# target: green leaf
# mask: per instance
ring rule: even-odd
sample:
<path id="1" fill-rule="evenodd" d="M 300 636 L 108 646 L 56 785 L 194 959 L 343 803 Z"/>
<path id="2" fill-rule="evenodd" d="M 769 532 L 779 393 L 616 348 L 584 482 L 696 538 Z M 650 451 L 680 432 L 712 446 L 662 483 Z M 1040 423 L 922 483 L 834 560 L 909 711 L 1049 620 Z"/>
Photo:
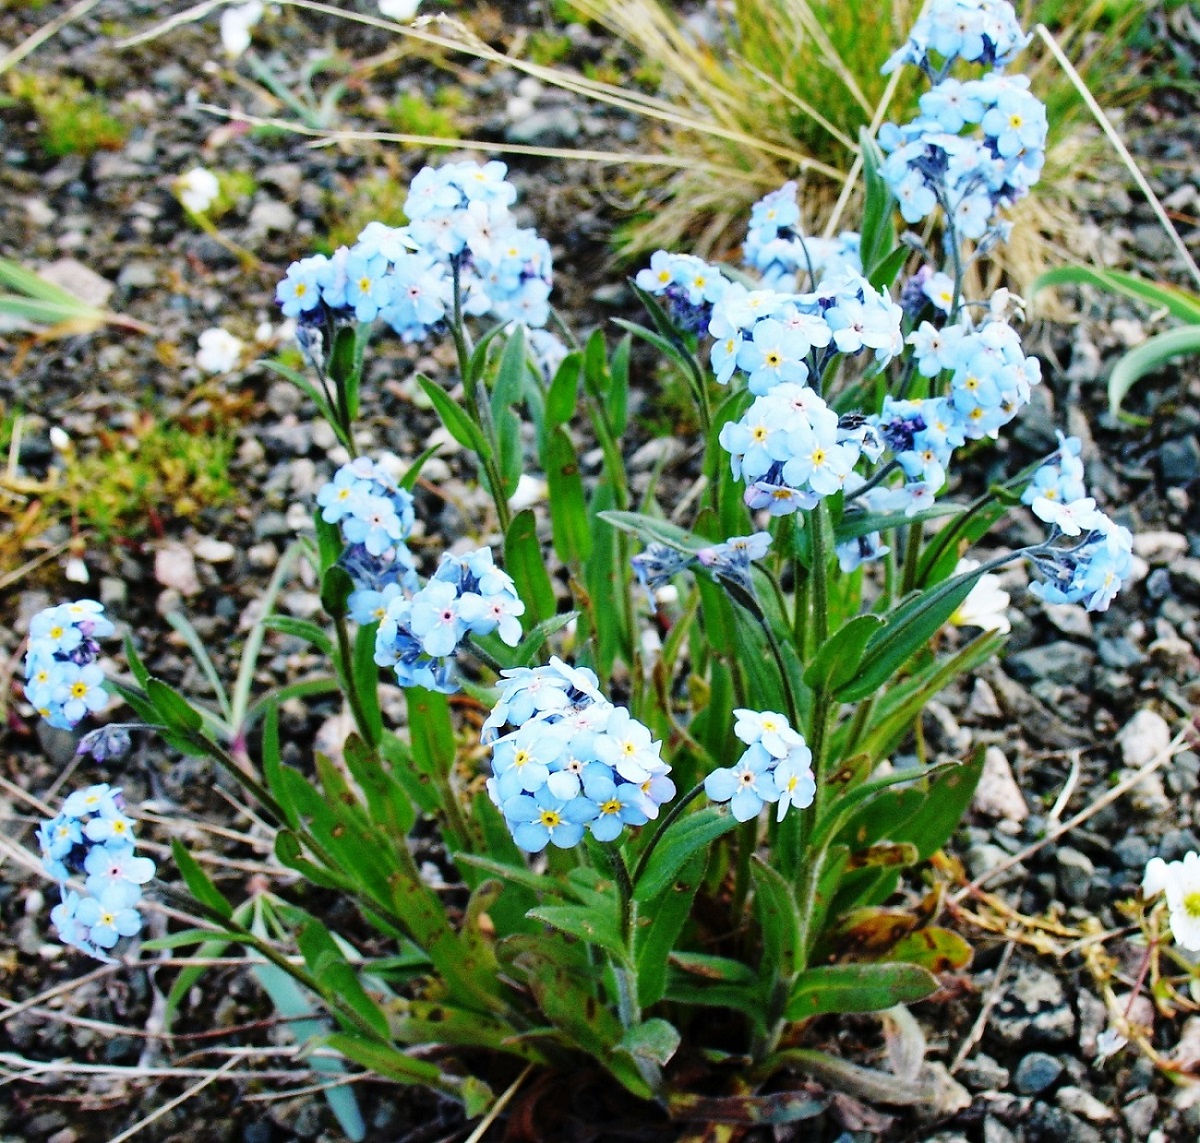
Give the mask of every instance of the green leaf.
<path id="1" fill-rule="evenodd" d="M 938 926 L 930 926 L 917 930 L 905 937 L 892 948 L 889 958 L 893 961 L 915 964 L 937 974 L 959 971 L 966 968 L 972 960 L 973 952 L 970 945 L 958 934 Z"/>
<path id="2" fill-rule="evenodd" d="M 547 479 L 549 487 L 552 531 L 554 548 L 560 559 L 568 565 L 586 561 L 592 549 L 592 544 L 582 480 L 574 447 L 564 428 L 559 427 L 547 435 Z"/>
<path id="3" fill-rule="evenodd" d="M 373 822 L 384 829 L 391 839 L 405 837 L 415 824 L 416 816 L 410 799 L 397 779 L 384 767 L 379 764 L 379 759 L 356 732 L 348 737 L 344 746 L 344 757 L 348 768 L 367 798 L 369 812 Z"/>
<path id="4" fill-rule="evenodd" d="M 631 335 L 649 344 L 670 360 L 686 374 L 690 374 L 694 366 L 683 351 L 671 340 L 636 323 L 618 318 L 614 322 Z"/>
<path id="5" fill-rule="evenodd" d="M 521 401 L 527 364 L 525 327 L 518 324 L 505 344 L 492 393 L 491 406 L 494 420 L 499 423 L 505 413 L 509 412 Z"/>
<path id="6" fill-rule="evenodd" d="M 320 596 L 323 609 L 333 620 L 344 619 L 348 613 L 348 599 L 355 589 L 354 581 L 342 566 L 334 564 L 325 571 L 322 578 Z M 351 665 L 345 664 L 347 670 Z"/>
<path id="7" fill-rule="evenodd" d="M 820 689 L 834 691 L 850 682 L 859 667 L 867 642 L 884 622 L 881 616 L 866 614 L 850 619 L 821 646 L 803 674 L 803 681 L 815 690 Z"/>
<path id="8" fill-rule="evenodd" d="M 476 344 L 468 362 L 468 376 L 464 379 L 464 384 L 473 382 L 481 376 L 489 354 L 492 343 L 497 336 L 503 332 L 508 323 L 500 322 L 488 329 Z"/>
<path id="9" fill-rule="evenodd" d="M 355 635 L 351 668 L 359 701 L 359 706 L 364 724 L 359 729 L 373 749 L 378 747 L 382 737 L 383 723 L 379 700 L 379 667 L 375 661 L 375 638 L 379 623 L 359 626 Z"/>
<path id="10" fill-rule="evenodd" d="M 279 734 L 279 716 L 277 703 L 272 702 L 266 707 L 264 716 L 261 751 L 263 774 L 268 788 L 286 817 L 286 824 L 294 830 L 299 827 L 299 817 L 289 798 L 282 771 L 282 761 Z"/>
<path id="11" fill-rule="evenodd" d="M 883 157 L 881 150 L 868 129 L 864 127 L 859 132 L 860 153 L 863 161 L 863 182 L 865 194 L 861 232 L 860 253 L 865 275 L 870 279 L 895 246 L 895 228 L 892 220 L 894 204 L 894 198 L 881 172 Z"/>
<path id="12" fill-rule="evenodd" d="M 513 658 L 513 666 L 528 666 L 533 662 L 550 636 L 568 627 L 579 619 L 581 613 L 575 610 L 554 615 L 535 626 L 515 650 Z"/>
<path id="13" fill-rule="evenodd" d="M 1029 296 L 1033 297 L 1043 289 L 1063 285 L 1087 285 L 1142 301 L 1156 309 L 1164 308 L 1181 321 L 1191 324 L 1200 324 L 1200 295 L 1165 284 L 1151 282 L 1136 275 L 1116 270 L 1101 270 L 1080 265 L 1055 267 L 1038 276 L 1031 285 Z"/>
<path id="14" fill-rule="evenodd" d="M 325 1036 L 325 1043 L 348 1058 L 386 1078 L 397 1082 L 429 1087 L 457 1099 L 463 1099 L 463 1081 L 445 1074 L 433 1063 L 413 1058 L 403 1051 L 360 1036 L 339 1032 Z"/>
<path id="15" fill-rule="evenodd" d="M 754 905 L 762 936 L 762 950 L 759 973 L 766 1002 L 768 1024 L 772 1024 L 782 1015 L 803 957 L 801 923 L 792 885 L 756 855 L 752 860 L 751 871 L 755 887 Z"/>
<path id="16" fill-rule="evenodd" d="M 324 520 L 323 509 L 319 508 L 314 511 L 313 517 L 318 546 L 320 571 L 323 576 L 335 564 L 342 554 L 344 546 L 339 526 Z"/>
<path id="17" fill-rule="evenodd" d="M 161 721 L 169 727 L 182 733 L 197 732 L 203 727 L 203 717 L 176 691 L 167 684 L 156 678 L 148 677 L 145 686 L 147 697 L 157 712 Z"/>
<path id="18" fill-rule="evenodd" d="M 124 648 L 128 666 L 138 686 L 144 691 L 150 676 L 149 672 L 136 650 L 131 635 L 127 632 L 124 639 Z"/>
<path id="19" fill-rule="evenodd" d="M 889 839 L 895 842 L 911 842 L 917 846 L 920 860 L 925 861 L 945 845 L 961 821 L 970 803 L 982 774 L 986 748 L 981 744 L 970 761 L 943 770 L 930 779 L 925 795 L 924 803 Z"/>
<path id="20" fill-rule="evenodd" d="M 449 705 L 445 695 L 415 687 L 406 689 L 413 761 L 421 772 L 431 776 L 449 774 L 456 755 L 456 749 Z"/>
<path id="21" fill-rule="evenodd" d="M 609 916 L 591 907 L 565 905 L 557 906 L 544 906 L 533 909 L 528 914 L 531 919 L 548 925 L 566 934 L 603 949 L 620 960 L 627 960 L 627 953 L 616 922 L 616 902 L 614 897 Z"/>
<path id="22" fill-rule="evenodd" d="M 546 397 L 544 418 L 545 430 L 548 433 L 561 426 L 568 424 L 573 417 L 577 408 L 582 361 L 579 353 L 575 352 L 567 355 L 561 363 L 551 383 Z"/>
<path id="23" fill-rule="evenodd" d="M 334 650 L 333 642 L 325 630 L 311 621 L 283 615 L 269 615 L 264 618 L 264 626 L 269 630 L 274 630 L 301 639 L 315 647 L 327 657 L 332 657 Z"/>
<path id="24" fill-rule="evenodd" d="M 492 454 L 491 446 L 481 431 L 462 408 L 442 389 L 431 379 L 418 375 L 418 381 L 437 412 L 443 424 L 455 441 L 484 459 L 490 458 Z"/>
<path id="25" fill-rule="evenodd" d="M 836 698 L 842 702 L 856 701 L 872 694 L 891 679 L 941 628 L 958 608 L 984 573 L 978 569 L 954 577 L 934 587 L 911 595 L 887 616 L 886 623 L 869 641 L 855 678 L 836 691 Z"/>
<path id="26" fill-rule="evenodd" d="M 495 417 L 499 453 L 500 471 L 505 498 L 511 497 L 515 491 L 524 467 L 520 417 L 510 408 L 500 410 Z"/>
<path id="27" fill-rule="evenodd" d="M 620 1050 L 624 1051 L 636 1059 L 644 1060 L 661 1067 L 665 1066 L 675 1054 L 681 1042 L 681 1036 L 678 1030 L 666 1020 L 659 1018 L 654 1018 L 628 1028 L 619 1045 Z"/>
<path id="28" fill-rule="evenodd" d="M 620 530 L 636 536 L 646 543 L 657 542 L 690 555 L 713 545 L 712 541 L 689 532 L 663 519 L 629 511 L 608 510 L 598 513 L 598 517 Z"/>
<path id="29" fill-rule="evenodd" d="M 343 325 L 336 330 L 330 352 L 327 369 L 330 379 L 338 386 L 344 385 L 354 371 L 356 355 L 357 330 L 355 325 Z"/>
<path id="30" fill-rule="evenodd" d="M 527 606 L 523 618 L 526 630 L 554 616 L 557 605 L 553 589 L 537 536 L 536 517 L 532 509 L 525 508 L 514 516 L 505 537 L 504 554 L 505 571 L 513 578 L 519 596 Z"/>
<path id="31" fill-rule="evenodd" d="M 222 918 L 227 919 L 233 917 L 233 908 L 178 838 L 171 837 L 171 847 L 174 861 L 189 891 L 198 903 Z"/>
<path id="32" fill-rule="evenodd" d="M 210 941 L 217 930 L 209 929 L 192 928 L 169 934 L 163 937 L 146 939 L 140 942 L 140 947 L 145 950 L 154 951 L 170 950 L 199 944 Z"/>
<path id="33" fill-rule="evenodd" d="M 415 486 L 422 470 L 426 463 L 435 456 L 442 446 L 437 443 L 424 450 L 408 468 L 398 483 L 401 488 L 410 492 Z"/>
<path id="34" fill-rule="evenodd" d="M 619 437 L 623 434 L 627 426 L 630 365 L 632 338 L 627 334 L 618 343 L 614 349 L 610 363 L 611 384 L 606 404 L 606 413 L 614 436 Z"/>
<path id="35" fill-rule="evenodd" d="M 1166 332 L 1153 337 L 1125 354 L 1118 362 L 1110 376 L 1108 387 L 1109 407 L 1114 416 L 1121 415 L 1121 406 L 1127 394 L 1137 381 L 1161 367 L 1176 356 L 1200 354 L 1200 324 Z"/>
<path id="36" fill-rule="evenodd" d="M 875 532 L 885 532 L 898 527 L 902 527 L 948 516 L 961 514 L 963 510 L 961 505 L 951 503 L 937 504 L 909 516 L 904 513 L 894 513 L 847 511 L 834 529 L 837 544 Z"/>
<path id="37" fill-rule="evenodd" d="M 387 1020 L 383 1012 L 365 991 L 356 973 L 324 925 L 313 917 L 300 927 L 296 936 L 297 944 L 311 975 L 320 982 L 326 996 L 352 1010 L 354 1014 L 382 1040 L 386 1040 L 389 1032 Z"/>
<path id="38" fill-rule="evenodd" d="M 634 887 L 634 900 L 641 904 L 647 904 L 673 884 L 684 864 L 691 856 L 709 845 L 712 841 L 733 829 L 738 823 L 727 810 L 710 807 L 679 818 L 667 827 Z"/>
<path id="39" fill-rule="evenodd" d="M 793 986 L 785 1015 L 789 1021 L 801 1020 L 828 1013 L 849 1013 L 881 1011 L 899 1004 L 911 1003 L 926 998 L 938 989 L 938 981 L 928 970 L 912 964 L 890 964 L 851 964 L 820 966 L 803 971 Z"/>
<path id="40" fill-rule="evenodd" d="M 637 917 L 634 935 L 637 986 L 639 1002 L 643 1008 L 649 1008 L 663 998 L 666 989 L 668 963 L 675 942 L 691 912 L 695 897 L 706 867 L 706 855 L 699 850 L 685 863 L 669 889 L 654 900 L 653 906 Z"/>
<path id="41" fill-rule="evenodd" d="M 281 829 L 275 834 L 274 853 L 281 864 L 302 874 L 306 880 L 319 887 L 346 892 L 350 891 L 352 883 L 348 878 L 330 871 L 323 866 L 316 864 L 305 856 L 303 846 L 296 833 L 289 829 Z"/>
<path id="42" fill-rule="evenodd" d="M 868 279 L 873 287 L 882 292 L 887 293 L 904 267 L 912 251 L 909 247 L 901 245 L 894 248 L 888 255 L 878 262 Z"/>

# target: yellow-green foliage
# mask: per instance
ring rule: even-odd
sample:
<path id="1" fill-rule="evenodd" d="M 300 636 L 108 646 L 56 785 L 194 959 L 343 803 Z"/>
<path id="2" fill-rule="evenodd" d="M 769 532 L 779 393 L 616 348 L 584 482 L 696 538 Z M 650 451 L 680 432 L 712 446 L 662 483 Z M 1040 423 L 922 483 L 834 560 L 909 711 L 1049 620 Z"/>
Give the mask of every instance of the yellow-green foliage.
<path id="1" fill-rule="evenodd" d="M 14 98 L 29 106 L 38 122 L 41 146 L 47 155 L 57 157 L 72 154 L 90 155 L 99 150 L 116 150 L 123 146 L 128 133 L 128 126 L 109 111 L 105 102 L 100 96 L 88 93 L 80 80 L 68 77 L 13 73 L 9 78 L 9 88 Z"/>
<path id="2" fill-rule="evenodd" d="M 819 228 L 856 153 L 859 130 L 871 124 L 890 82 L 878 70 L 906 34 L 921 6 L 918 0 L 735 0 L 713 44 L 700 43 L 669 0 L 572 0 L 573 7 L 627 41 L 640 54 L 642 75 L 661 74 L 657 93 L 667 114 L 651 121 L 647 149 L 695 160 L 690 166 L 655 175 L 640 167 L 621 189 L 629 196 L 644 191 L 648 209 L 623 231 L 629 254 L 659 246 L 710 253 L 738 242 L 750 204 L 791 177 L 801 179 L 809 229 Z M 1021 11 L 1027 27 L 1042 19 L 1051 21 L 1062 44 L 1102 101 L 1109 105 L 1135 98 L 1147 82 L 1122 63 L 1128 42 L 1144 16 L 1144 0 L 1040 0 Z M 1046 174 L 1037 195 L 1046 200 L 1079 160 L 1079 120 L 1086 114 L 1071 83 L 1034 43 L 1023 63 L 1051 115 L 1052 131 Z M 911 115 L 924 85 L 912 68 L 898 74 L 885 117 L 898 121 Z"/>
<path id="3" fill-rule="evenodd" d="M 456 112 L 461 110 L 467 98 L 458 88 L 448 86 L 440 88 L 432 104 L 418 93 L 401 93 L 388 108 L 387 117 L 390 125 L 396 133 L 450 139 L 461 138 Z"/>
<path id="4" fill-rule="evenodd" d="M 169 423 L 146 414 L 133 429 L 123 432 L 101 431 L 96 451 L 71 459 L 62 486 L 50 496 L 55 510 L 72 512 L 81 527 L 93 529 L 101 536 L 142 534 L 166 518 L 190 518 L 203 508 L 230 503 L 236 491 L 227 474 L 235 447 L 235 433 L 227 421 L 208 418 Z"/>
<path id="5" fill-rule="evenodd" d="M 571 41 L 568 36 L 546 31 L 536 31 L 531 34 L 525 50 L 526 57 L 535 64 L 546 66 L 562 61 L 571 51 Z"/>
<path id="6" fill-rule="evenodd" d="M 408 193 L 408 178 L 398 171 L 393 175 L 374 177 L 354 184 L 341 191 L 331 193 L 328 200 L 329 211 L 324 238 L 318 239 L 314 245 L 319 252 L 330 254 L 340 246 L 353 244 L 369 222 L 376 220 L 390 226 L 401 226 L 408 220 L 402 208 Z"/>

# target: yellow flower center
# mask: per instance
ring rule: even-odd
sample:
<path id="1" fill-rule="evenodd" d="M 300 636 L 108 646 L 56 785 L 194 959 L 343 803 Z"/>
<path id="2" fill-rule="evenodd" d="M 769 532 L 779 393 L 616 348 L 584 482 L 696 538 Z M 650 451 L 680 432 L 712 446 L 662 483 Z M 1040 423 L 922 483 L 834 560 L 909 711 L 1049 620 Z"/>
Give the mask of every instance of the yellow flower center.
<path id="1" fill-rule="evenodd" d="M 612 798 L 601 805 L 600 810 L 601 814 L 616 814 L 620 812 L 621 808 L 621 803 L 617 798 Z"/>
<path id="2" fill-rule="evenodd" d="M 520 768 L 527 764 L 530 760 L 530 755 L 527 750 L 522 749 L 515 751 L 513 762 L 515 767 Z"/>
<path id="3" fill-rule="evenodd" d="M 753 427 L 751 431 L 754 442 L 761 444 L 768 438 L 769 431 L 765 425 L 759 425 Z"/>
<path id="4" fill-rule="evenodd" d="M 1194 891 L 1184 896 L 1182 902 L 1185 913 L 1191 918 L 1200 919 L 1200 891 Z"/>
<path id="5" fill-rule="evenodd" d="M 299 282 L 295 284 L 294 293 L 297 298 L 302 297 L 307 293 L 307 285 L 303 282 Z"/>
<path id="6" fill-rule="evenodd" d="M 81 681 L 77 681 L 70 687 L 70 693 L 73 698 L 80 699 L 86 697 L 88 690 L 87 685 Z"/>
<path id="7" fill-rule="evenodd" d="M 546 829 L 552 829 L 564 823 L 563 820 L 557 811 L 550 809 L 544 809 L 540 811 L 540 822 Z"/>
<path id="8" fill-rule="evenodd" d="M 364 276 L 359 279 L 358 285 L 361 291 L 365 292 L 369 292 L 372 284 L 371 280 L 368 276 Z"/>
<path id="9" fill-rule="evenodd" d="M 813 452 L 811 457 L 814 467 L 818 467 L 824 464 L 827 456 L 826 451 L 820 448 L 816 448 Z"/>
<path id="10" fill-rule="evenodd" d="M 765 356 L 765 361 L 767 365 L 773 368 L 777 368 L 782 362 L 782 355 L 777 351 L 770 351 Z"/>

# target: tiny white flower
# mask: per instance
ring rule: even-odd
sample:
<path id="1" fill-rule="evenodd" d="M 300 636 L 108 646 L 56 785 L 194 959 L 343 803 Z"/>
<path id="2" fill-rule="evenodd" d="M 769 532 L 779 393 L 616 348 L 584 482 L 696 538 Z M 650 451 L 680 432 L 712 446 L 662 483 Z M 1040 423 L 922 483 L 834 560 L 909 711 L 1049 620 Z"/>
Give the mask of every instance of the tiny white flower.
<path id="1" fill-rule="evenodd" d="M 1181 862 L 1173 862 L 1170 876 L 1165 887 L 1169 911 L 1169 921 L 1172 934 L 1178 944 L 1191 951 L 1200 951 L 1200 854 L 1189 852 Z"/>
<path id="2" fill-rule="evenodd" d="M 544 478 L 523 473 L 520 477 L 515 490 L 508 502 L 509 508 L 515 513 L 548 499 L 548 484 Z"/>
<path id="3" fill-rule="evenodd" d="M 220 186 L 217 178 L 211 171 L 197 166 L 175 180 L 175 192 L 182 205 L 193 214 L 204 214 L 209 210 L 220 194 Z"/>
<path id="4" fill-rule="evenodd" d="M 1172 878 L 1172 867 L 1160 857 L 1150 859 L 1146 867 L 1141 887 L 1144 897 L 1148 899 L 1155 896 L 1164 891 Z"/>
<path id="5" fill-rule="evenodd" d="M 60 427 L 56 425 L 50 428 L 49 433 L 49 438 L 52 445 L 55 449 L 61 452 L 68 452 L 72 447 L 71 437 Z"/>
<path id="6" fill-rule="evenodd" d="M 196 355 L 196 364 L 208 373 L 227 373 L 236 367 L 240 359 L 244 346 L 242 341 L 222 328 L 216 327 L 207 330 L 199 335 L 199 350 Z"/>
<path id="7" fill-rule="evenodd" d="M 1096 1053 L 1095 1062 L 1099 1063 L 1121 1050 L 1128 1042 L 1126 1038 L 1113 1028 L 1109 1028 L 1098 1034 L 1096 1041 Z"/>
<path id="8" fill-rule="evenodd" d="M 950 618 L 950 622 L 956 626 L 970 626 L 1007 633 L 1011 631 L 1011 624 L 1006 614 L 1010 601 L 1010 595 L 1000 588 L 1000 577 L 985 572 Z M 975 570 L 979 565 L 978 561 L 961 559 L 956 567 L 955 574 L 961 574 Z"/>
<path id="9" fill-rule="evenodd" d="M 421 0 L 379 0 L 379 10 L 382 15 L 390 19 L 400 22 L 404 22 L 414 19 Z"/>
<path id="10" fill-rule="evenodd" d="M 220 32 L 223 46 L 228 56 L 235 59 L 246 51 L 251 42 L 251 30 L 263 18 L 264 6 L 261 0 L 249 0 L 249 2 L 239 6 L 226 8 L 222 13 L 220 21 Z"/>

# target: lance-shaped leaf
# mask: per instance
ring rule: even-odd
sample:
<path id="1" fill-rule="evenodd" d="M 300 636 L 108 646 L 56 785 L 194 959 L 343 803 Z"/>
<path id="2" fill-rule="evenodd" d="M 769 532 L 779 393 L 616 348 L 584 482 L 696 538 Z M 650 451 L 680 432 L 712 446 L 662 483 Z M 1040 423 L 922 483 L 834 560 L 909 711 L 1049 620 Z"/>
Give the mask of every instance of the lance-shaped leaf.
<path id="1" fill-rule="evenodd" d="M 636 536 L 647 544 L 657 542 L 690 555 L 711 546 L 713 541 L 687 531 L 663 519 L 629 511 L 609 510 L 598 513 L 599 517 L 620 530 Z"/>
<path id="2" fill-rule="evenodd" d="M 626 960 L 628 954 L 617 925 L 615 915 L 609 916 L 592 906 L 561 905 L 536 908 L 528 912 L 530 918 L 548 925 L 560 931 L 604 950 L 621 961 Z"/>
<path id="3" fill-rule="evenodd" d="M 570 422 L 576 413 L 582 364 L 580 354 L 576 352 L 568 354 L 560 364 L 547 393 L 545 402 L 544 425 L 547 433 Z"/>
<path id="4" fill-rule="evenodd" d="M 767 1095 L 715 1097 L 702 1096 L 689 1093 L 671 1093 L 668 1103 L 672 1120 L 705 1124 L 762 1125 L 786 1124 L 814 1118 L 824 1113 L 830 1102 L 824 1093 L 807 1091 L 779 1092 Z M 728 1137 L 707 1133 L 703 1138 L 723 1138 Z"/>
<path id="5" fill-rule="evenodd" d="M 796 1021 L 828 1013 L 852 1013 L 881 1011 L 899 1004 L 911 1003 L 926 998 L 938 989 L 938 981 L 930 972 L 914 964 L 841 964 L 814 967 L 801 973 L 793 986 L 786 1011 L 786 1019 Z"/>
<path id="6" fill-rule="evenodd" d="M 326 995 L 336 1002 L 335 1013 L 341 1005 L 350 1010 L 359 1021 L 382 1039 L 386 1039 L 389 1030 L 386 1017 L 378 1005 L 366 992 L 356 972 L 323 924 L 310 916 L 297 933 L 297 944 L 312 977 L 319 982 Z"/>
<path id="7" fill-rule="evenodd" d="M 586 561 L 591 551 L 592 541 L 588 520 L 582 480 L 574 446 L 565 429 L 559 426 L 547 436 L 546 463 L 549 492 L 553 543 L 556 552 L 562 561 L 569 564 Z"/>
<path id="8" fill-rule="evenodd" d="M 803 679 L 806 684 L 814 689 L 834 691 L 850 682 L 858 668 L 868 641 L 883 623 L 881 617 L 866 613 L 851 619 L 834 633 L 817 651 L 816 655 L 804 671 Z"/>
<path id="9" fill-rule="evenodd" d="M 1122 415 L 1121 406 L 1129 391 L 1138 380 L 1161 367 L 1176 356 L 1200 354 L 1200 324 L 1161 333 L 1129 351 L 1118 361 L 1109 379 L 1108 392 L 1110 411 L 1114 416 Z"/>
<path id="10" fill-rule="evenodd" d="M 921 966 L 936 974 L 960 971 L 969 965 L 973 957 L 973 952 L 969 944 L 958 934 L 936 925 L 917 929 L 901 940 L 890 950 L 889 959 Z"/>
<path id="11" fill-rule="evenodd" d="M 639 1002 L 644 1009 L 660 1001 L 666 990 L 668 961 L 675 942 L 692 909 L 696 892 L 706 867 L 705 854 L 699 850 L 684 865 L 668 890 L 658 896 L 650 907 L 637 917 L 635 929 L 635 953 Z"/>
<path id="12" fill-rule="evenodd" d="M 184 733 L 199 731 L 203 724 L 202 716 L 178 692 L 157 678 L 148 677 L 145 687 L 147 697 L 154 707 L 160 720 L 171 729 Z"/>
<path id="13" fill-rule="evenodd" d="M 1200 324 L 1200 295 L 1165 284 L 1152 282 L 1133 274 L 1111 269 L 1102 270 L 1079 265 L 1052 268 L 1037 277 L 1030 288 L 1030 298 L 1045 288 L 1063 285 L 1088 285 L 1145 302 L 1155 309 L 1165 308 L 1175 317 L 1187 323 Z"/>
<path id="14" fill-rule="evenodd" d="M 712 841 L 733 829 L 738 823 L 727 810 L 710 807 L 682 817 L 667 827 L 634 887 L 634 900 L 645 905 L 671 886 L 685 863 L 691 856 L 709 845 Z"/>
<path id="15" fill-rule="evenodd" d="M 926 860 L 945 845 L 959 824 L 970 803 L 982 774 L 986 749 L 981 743 L 972 758 L 960 765 L 941 770 L 929 780 L 923 803 L 889 839 L 895 842 L 912 842 L 917 848 L 920 860 Z"/>
<path id="16" fill-rule="evenodd" d="M 418 376 L 419 383 L 433 405 L 443 424 L 454 440 L 464 447 L 474 452 L 482 459 L 491 458 L 492 449 L 483 433 L 462 408 L 442 389 L 432 380 L 423 376 Z"/>
<path id="17" fill-rule="evenodd" d="M 229 902 L 216 886 L 178 838 L 171 837 L 172 854 L 176 865 L 189 891 L 197 902 L 219 917 L 227 919 L 233 917 L 233 909 Z"/>
<path id="18" fill-rule="evenodd" d="M 505 538 L 505 570 L 513 578 L 518 595 L 527 607 L 522 618 L 526 631 L 552 617 L 557 607 L 553 589 L 537 535 L 535 513 L 527 507 L 513 517 Z"/>

